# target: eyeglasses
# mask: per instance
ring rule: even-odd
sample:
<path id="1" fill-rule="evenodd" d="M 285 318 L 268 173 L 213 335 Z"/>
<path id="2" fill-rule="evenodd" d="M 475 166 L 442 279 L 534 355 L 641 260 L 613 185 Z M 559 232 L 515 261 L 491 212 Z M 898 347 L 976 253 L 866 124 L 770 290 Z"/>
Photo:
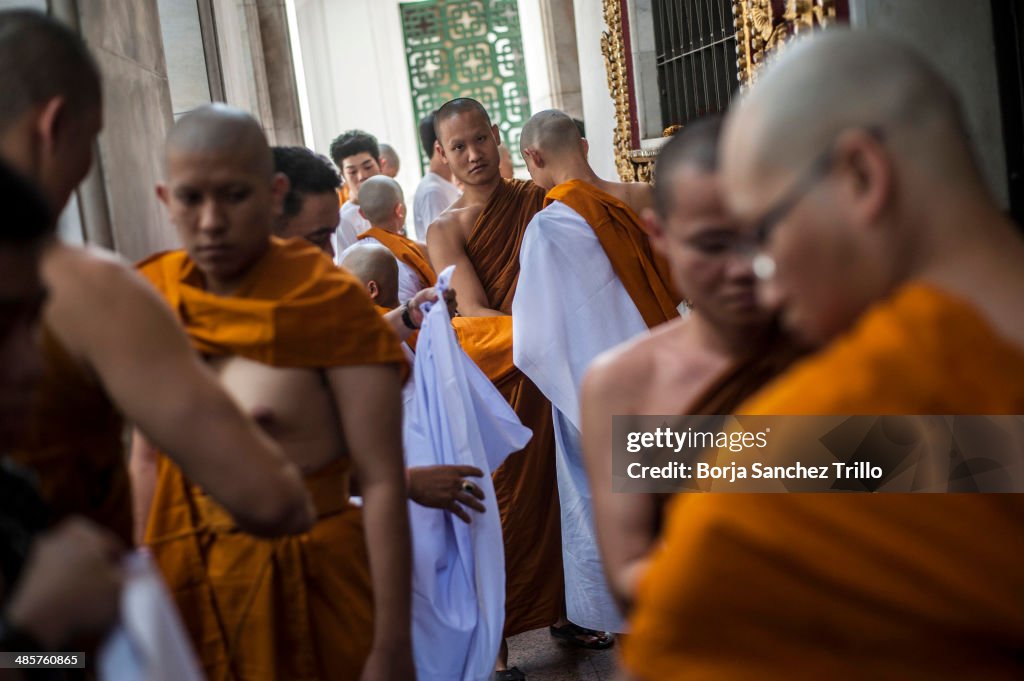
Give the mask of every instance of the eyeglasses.
<path id="1" fill-rule="evenodd" d="M 824 152 L 819 155 L 798 179 L 794 185 L 776 201 L 774 205 L 764 213 L 762 217 L 753 223 L 753 248 L 754 252 L 753 269 L 758 279 L 767 280 L 775 276 L 776 264 L 773 258 L 762 251 L 764 245 L 774 229 L 820 181 L 826 177 L 832 168 L 835 158 L 835 142 L 833 141 Z M 872 126 L 863 129 L 880 141 L 884 138 L 881 128 Z"/>
<path id="2" fill-rule="evenodd" d="M 788 192 L 784 193 L 759 219 L 753 222 L 753 234 L 758 247 L 762 247 L 774 229 L 831 170 L 835 159 L 835 139 L 812 163 L 798 179 Z M 862 129 L 879 141 L 883 139 L 882 129 L 876 126 L 867 126 Z"/>

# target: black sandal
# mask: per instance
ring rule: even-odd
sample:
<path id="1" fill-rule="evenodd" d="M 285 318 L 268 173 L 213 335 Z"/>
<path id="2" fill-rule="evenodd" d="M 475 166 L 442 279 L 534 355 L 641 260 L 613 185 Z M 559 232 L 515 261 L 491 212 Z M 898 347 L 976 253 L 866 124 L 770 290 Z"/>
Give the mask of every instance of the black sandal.
<path id="1" fill-rule="evenodd" d="M 561 640 L 569 642 L 578 647 L 591 650 L 603 650 L 611 647 L 614 643 L 614 638 L 611 634 L 582 627 L 571 622 L 560 627 L 550 626 L 549 631 L 552 636 Z M 591 637 L 596 641 L 588 643 L 581 640 L 582 636 Z"/>
<path id="2" fill-rule="evenodd" d="M 516 667 L 513 667 L 508 669 L 499 671 L 495 671 L 494 677 L 495 681 L 526 681 L 526 675 Z"/>

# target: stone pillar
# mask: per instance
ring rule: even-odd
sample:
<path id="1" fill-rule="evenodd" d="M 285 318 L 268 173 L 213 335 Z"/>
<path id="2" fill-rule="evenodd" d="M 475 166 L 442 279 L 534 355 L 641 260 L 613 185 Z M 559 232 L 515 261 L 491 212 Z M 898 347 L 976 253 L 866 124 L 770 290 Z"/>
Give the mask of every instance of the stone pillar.
<path id="1" fill-rule="evenodd" d="M 259 119 L 271 143 L 277 145 L 303 145 L 302 125 L 284 0 L 214 0 L 213 4 L 226 102 L 247 110 Z"/>
<path id="2" fill-rule="evenodd" d="M 93 168 L 77 192 L 83 234 L 89 243 L 113 249 L 132 260 L 140 259 L 155 251 L 175 246 L 178 241 L 154 192 L 155 185 L 163 176 L 162 159 L 163 143 L 172 121 L 171 105 L 156 0 L 51 0 L 51 13 L 78 30 L 98 62 L 103 78 L 103 130 L 99 138 Z"/>
<path id="3" fill-rule="evenodd" d="M 563 111 L 574 118 L 583 119 L 583 108 L 580 71 L 573 0 L 541 0 L 540 2 L 551 91 L 552 107 Z"/>
<path id="4" fill-rule="evenodd" d="M 963 2 L 959 0 L 902 0 L 898 2 L 883 0 L 850 0 L 851 25 L 884 31 L 904 40 L 925 54 L 952 84 L 960 96 L 979 162 L 990 187 L 1004 209 L 1009 203 L 1005 149 L 1002 123 L 991 7 L 988 2 Z"/>

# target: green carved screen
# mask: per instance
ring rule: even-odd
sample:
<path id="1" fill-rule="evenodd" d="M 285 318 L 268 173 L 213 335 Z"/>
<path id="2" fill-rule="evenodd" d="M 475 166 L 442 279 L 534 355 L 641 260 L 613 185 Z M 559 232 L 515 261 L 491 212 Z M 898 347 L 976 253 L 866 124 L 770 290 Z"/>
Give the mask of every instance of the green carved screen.
<path id="1" fill-rule="evenodd" d="M 521 129 L 531 115 L 524 64 L 520 25 L 516 0 L 430 0 L 400 4 L 415 123 L 447 101 L 457 97 L 472 97 L 482 103 L 498 126 L 503 140 L 513 150 L 517 150 Z M 519 167 L 523 162 L 518 153 L 512 153 L 513 162 Z M 420 149 L 421 167 L 425 167 L 427 160 Z"/>

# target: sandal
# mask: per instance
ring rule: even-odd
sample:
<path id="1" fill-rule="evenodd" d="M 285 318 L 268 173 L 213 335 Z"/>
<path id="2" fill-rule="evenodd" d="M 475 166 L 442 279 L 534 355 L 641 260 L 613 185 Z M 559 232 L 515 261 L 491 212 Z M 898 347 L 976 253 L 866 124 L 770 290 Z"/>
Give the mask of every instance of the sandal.
<path id="1" fill-rule="evenodd" d="M 570 622 L 560 627 L 550 626 L 549 631 L 553 637 L 569 642 L 578 647 L 593 650 L 604 650 L 614 645 L 614 638 L 611 634 L 582 627 Z M 597 639 L 590 642 L 585 642 L 582 637 Z"/>
<path id="2" fill-rule="evenodd" d="M 526 681 L 526 675 L 516 667 L 513 667 L 508 669 L 499 671 L 495 671 L 494 678 L 495 681 Z"/>

